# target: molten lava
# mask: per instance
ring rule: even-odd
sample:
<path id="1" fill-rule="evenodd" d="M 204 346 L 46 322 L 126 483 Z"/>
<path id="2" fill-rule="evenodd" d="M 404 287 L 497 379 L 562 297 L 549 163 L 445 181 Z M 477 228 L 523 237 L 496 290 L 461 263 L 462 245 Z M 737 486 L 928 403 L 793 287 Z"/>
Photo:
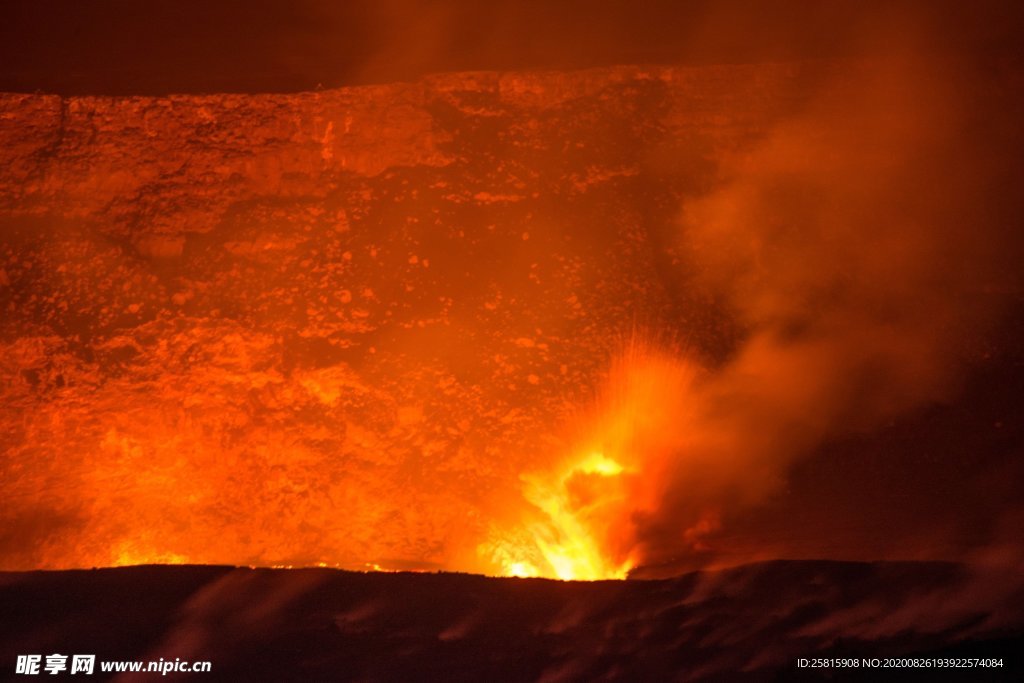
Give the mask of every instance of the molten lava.
<path id="1" fill-rule="evenodd" d="M 495 566 L 497 574 L 523 577 L 538 576 L 568 580 L 622 579 L 642 559 L 634 522 L 658 502 L 663 471 L 685 453 L 676 432 L 683 424 L 669 422 L 686 418 L 684 403 L 695 399 L 694 370 L 686 363 L 635 345 L 614 364 L 605 391 L 594 414 L 584 420 L 583 437 L 576 442 L 586 445 L 553 469 L 522 474 L 522 503 L 527 509 L 516 531 L 499 531 L 479 547 L 478 553 Z M 701 533 L 691 528 L 681 531 L 681 540 L 697 539 Z"/>
<path id="2" fill-rule="evenodd" d="M 551 479 L 531 474 L 523 477 L 524 497 L 544 515 L 543 520 L 530 523 L 528 530 L 543 562 L 537 567 L 536 554 L 529 547 L 510 550 L 503 558 L 502 573 L 513 576 L 551 576 L 564 580 L 593 580 L 624 577 L 633 564 L 631 560 L 618 562 L 606 556 L 602 546 L 601 527 L 611 509 L 621 506 L 627 494 L 622 482 L 623 466 L 595 451 L 582 460 L 571 465 Z"/>

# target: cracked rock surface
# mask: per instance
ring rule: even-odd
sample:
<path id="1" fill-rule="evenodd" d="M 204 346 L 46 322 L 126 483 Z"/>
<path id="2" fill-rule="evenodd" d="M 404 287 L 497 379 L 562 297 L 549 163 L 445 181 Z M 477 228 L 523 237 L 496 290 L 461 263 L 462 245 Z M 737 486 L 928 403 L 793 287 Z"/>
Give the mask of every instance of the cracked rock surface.
<path id="1" fill-rule="evenodd" d="M 672 237 L 681 203 L 714 179 L 717 158 L 741 150 L 796 105 L 805 84 L 828 65 L 772 64 L 704 68 L 620 67 L 571 72 L 452 74 L 410 83 L 288 95 L 219 95 L 119 98 L 0 94 L 0 440 L 2 447 L 0 565 L 11 570 L 158 562 L 448 566 L 453 549 L 488 523 L 490 502 L 515 491 L 520 473 L 543 463 L 563 442 L 562 425 L 592 396 L 612 356 L 637 329 L 662 330 L 710 357 L 727 349 L 734 332 L 702 291 L 688 289 Z"/>

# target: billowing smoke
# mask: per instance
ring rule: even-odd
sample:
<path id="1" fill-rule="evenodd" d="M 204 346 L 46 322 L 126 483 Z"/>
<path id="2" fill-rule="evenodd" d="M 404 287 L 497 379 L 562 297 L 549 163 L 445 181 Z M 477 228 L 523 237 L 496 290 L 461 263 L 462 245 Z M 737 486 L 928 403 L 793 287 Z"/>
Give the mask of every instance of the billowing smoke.
<path id="1" fill-rule="evenodd" d="M 1012 266 L 1020 252 L 1013 232 L 1020 209 L 1008 191 L 1020 142 L 1007 132 L 1012 111 L 991 99 L 977 71 L 910 58 L 858 64 L 829 79 L 800 115 L 787 119 L 750 150 L 722 163 L 714 188 L 682 206 L 678 243 L 689 278 L 685 284 L 724 304 L 740 332 L 738 344 L 720 362 L 701 362 L 634 348 L 611 374 L 611 389 L 596 419 L 598 446 L 641 474 L 623 482 L 630 493 L 598 514 L 586 508 L 617 561 L 662 562 L 705 548 L 709 536 L 732 515 L 749 514 L 784 482 L 789 467 L 832 438 L 875 428 L 883 422 L 955 395 L 976 347 L 1005 306 L 1005 294 L 1014 290 Z M 629 429 L 611 426 L 625 414 Z"/>

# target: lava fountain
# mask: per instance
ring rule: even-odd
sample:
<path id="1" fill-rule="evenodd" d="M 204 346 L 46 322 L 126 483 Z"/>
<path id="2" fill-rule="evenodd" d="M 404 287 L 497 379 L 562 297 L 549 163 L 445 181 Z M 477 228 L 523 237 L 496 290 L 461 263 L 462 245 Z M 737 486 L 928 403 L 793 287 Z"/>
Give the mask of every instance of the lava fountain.
<path id="1" fill-rule="evenodd" d="M 512 531 L 496 531 L 477 551 L 496 566 L 500 573 L 516 576 L 541 576 L 570 580 L 623 579 L 639 560 L 636 522 L 658 505 L 667 469 L 672 461 L 684 456 L 681 436 L 685 434 L 692 408 L 684 405 L 696 395 L 692 386 L 698 375 L 696 367 L 668 354 L 659 353 L 644 344 L 635 343 L 613 363 L 605 387 L 591 413 L 577 418 L 568 457 L 554 458 L 555 467 L 522 475 L 522 502 L 525 512 L 519 528 Z M 680 528 L 680 541 L 694 538 L 694 528 Z"/>

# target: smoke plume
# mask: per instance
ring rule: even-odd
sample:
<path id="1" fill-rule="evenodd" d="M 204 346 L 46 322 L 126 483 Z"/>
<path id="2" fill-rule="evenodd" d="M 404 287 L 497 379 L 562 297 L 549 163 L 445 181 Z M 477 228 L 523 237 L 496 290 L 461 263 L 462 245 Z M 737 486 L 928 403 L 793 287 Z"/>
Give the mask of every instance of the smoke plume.
<path id="1" fill-rule="evenodd" d="M 723 301 L 740 332 L 740 340 L 723 361 L 705 364 L 634 348 L 611 373 L 611 388 L 598 417 L 601 447 L 643 474 L 629 481 L 625 507 L 601 519 L 613 556 L 656 564 L 705 547 L 709 535 L 731 516 L 745 513 L 781 487 L 789 467 L 832 438 L 871 429 L 888 420 L 953 396 L 977 348 L 1014 288 L 1012 266 L 1020 247 L 1012 232 L 1019 209 L 1007 191 L 1020 142 L 1005 134 L 1012 109 L 988 99 L 983 77 L 963 67 L 905 58 L 863 63 L 828 80 L 802 113 L 780 124 L 755 147 L 722 163 L 714 188 L 682 206 L 678 245 L 686 263 L 687 285 Z M 631 428 L 617 431 L 607 424 L 628 413 Z"/>

